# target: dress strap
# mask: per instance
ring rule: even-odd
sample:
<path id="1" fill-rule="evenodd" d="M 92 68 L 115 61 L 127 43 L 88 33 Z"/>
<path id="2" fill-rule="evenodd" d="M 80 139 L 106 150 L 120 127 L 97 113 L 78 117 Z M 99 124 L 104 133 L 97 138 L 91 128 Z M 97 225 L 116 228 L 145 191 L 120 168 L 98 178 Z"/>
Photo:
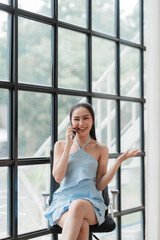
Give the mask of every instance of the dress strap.
<path id="1" fill-rule="evenodd" d="M 90 137 L 82 147 L 80 148 L 79 144 L 76 138 L 75 139 L 77 145 L 79 149 L 79 150 L 84 148 L 88 143 L 90 141 L 91 137 Z"/>
<path id="2" fill-rule="evenodd" d="M 84 148 L 88 143 L 90 141 L 91 137 L 89 137 L 89 138 L 84 145 L 80 148 L 79 144 L 76 138 L 74 138 L 78 147 L 79 150 Z"/>
<path id="3" fill-rule="evenodd" d="M 76 138 L 74 138 L 76 143 L 79 150 L 81 149 L 78 142 Z"/>
<path id="4" fill-rule="evenodd" d="M 91 136 L 87 141 L 81 148 L 82 149 L 87 145 L 91 138 Z"/>

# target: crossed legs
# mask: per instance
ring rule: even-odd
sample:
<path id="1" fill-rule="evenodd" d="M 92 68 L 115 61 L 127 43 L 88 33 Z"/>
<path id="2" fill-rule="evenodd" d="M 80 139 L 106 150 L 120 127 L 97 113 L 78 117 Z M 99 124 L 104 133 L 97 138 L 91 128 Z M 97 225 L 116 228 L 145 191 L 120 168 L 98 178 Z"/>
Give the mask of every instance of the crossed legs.
<path id="1" fill-rule="evenodd" d="M 63 228 L 62 233 L 62 240 L 88 240 L 89 230 L 89 225 L 93 225 L 97 223 L 97 221 L 95 213 L 94 208 L 90 202 L 84 199 L 77 199 L 79 200 L 74 200 L 71 204 L 68 210 L 68 211 L 65 212 L 57 222 L 58 225 Z"/>

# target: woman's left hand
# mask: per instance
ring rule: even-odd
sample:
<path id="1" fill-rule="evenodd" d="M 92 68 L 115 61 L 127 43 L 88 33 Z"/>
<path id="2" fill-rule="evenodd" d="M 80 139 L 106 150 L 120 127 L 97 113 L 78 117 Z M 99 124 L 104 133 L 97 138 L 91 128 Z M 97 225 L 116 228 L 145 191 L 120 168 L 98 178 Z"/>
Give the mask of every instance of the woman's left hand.
<path id="1" fill-rule="evenodd" d="M 121 163 L 129 158 L 130 158 L 135 156 L 139 153 L 141 152 L 137 149 L 135 150 L 134 150 L 130 152 L 129 151 L 131 150 L 128 150 L 117 158 L 118 162 L 119 160 L 120 162 Z"/>

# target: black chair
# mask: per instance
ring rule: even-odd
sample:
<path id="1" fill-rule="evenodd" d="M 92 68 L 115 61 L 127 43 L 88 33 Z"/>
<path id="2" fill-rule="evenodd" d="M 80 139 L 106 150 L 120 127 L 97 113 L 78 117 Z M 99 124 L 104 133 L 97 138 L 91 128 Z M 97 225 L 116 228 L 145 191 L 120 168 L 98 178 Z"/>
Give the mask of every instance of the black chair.
<path id="1" fill-rule="evenodd" d="M 114 221 L 113 210 L 115 203 L 115 198 L 119 191 L 118 190 L 112 191 L 111 190 L 112 195 L 112 199 L 111 202 L 109 196 L 108 191 L 108 187 L 106 187 L 102 192 L 105 204 L 107 205 L 111 212 L 111 216 L 108 215 L 108 209 L 106 210 L 105 215 L 105 221 L 100 225 L 97 224 L 95 225 L 90 226 L 90 229 L 89 240 L 92 240 L 92 236 L 97 239 L 98 239 L 94 234 L 94 233 L 105 232 L 110 232 L 114 230 L 116 226 Z M 50 153 L 51 174 L 50 181 L 50 193 L 47 193 L 43 192 L 42 195 L 44 198 L 44 211 L 51 202 L 53 193 L 56 191 L 59 186 L 59 185 L 55 180 L 52 174 L 53 162 L 53 150 L 51 150 Z M 51 226 L 48 223 L 48 228 L 51 233 L 53 234 L 53 238 L 54 240 L 58 240 L 58 234 L 61 234 L 62 230 L 62 228 L 57 225 Z M 47 198 L 49 197 L 48 204 L 47 202 Z"/>

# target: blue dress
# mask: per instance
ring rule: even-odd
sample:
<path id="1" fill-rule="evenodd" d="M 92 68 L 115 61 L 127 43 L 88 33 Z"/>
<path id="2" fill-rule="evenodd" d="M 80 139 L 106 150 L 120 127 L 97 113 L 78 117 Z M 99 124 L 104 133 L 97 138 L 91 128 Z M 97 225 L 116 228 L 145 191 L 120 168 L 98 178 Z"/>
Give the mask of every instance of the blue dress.
<path id="1" fill-rule="evenodd" d="M 89 201 L 93 205 L 97 219 L 99 225 L 103 223 L 105 219 L 104 216 L 107 208 L 105 204 L 104 205 L 104 200 L 102 196 L 102 191 L 97 190 L 96 185 L 96 174 L 98 165 L 98 161 L 90 154 L 84 151 L 83 149 L 89 141 L 90 137 L 81 149 L 75 137 L 76 143 L 78 147 L 77 151 L 72 153 L 69 155 L 68 164 L 65 176 L 62 181 L 59 188 L 54 192 L 52 201 L 46 212 L 44 216 L 48 219 L 50 226 L 56 225 L 56 222 L 69 207 L 72 202 L 77 199 L 85 199 Z"/>

